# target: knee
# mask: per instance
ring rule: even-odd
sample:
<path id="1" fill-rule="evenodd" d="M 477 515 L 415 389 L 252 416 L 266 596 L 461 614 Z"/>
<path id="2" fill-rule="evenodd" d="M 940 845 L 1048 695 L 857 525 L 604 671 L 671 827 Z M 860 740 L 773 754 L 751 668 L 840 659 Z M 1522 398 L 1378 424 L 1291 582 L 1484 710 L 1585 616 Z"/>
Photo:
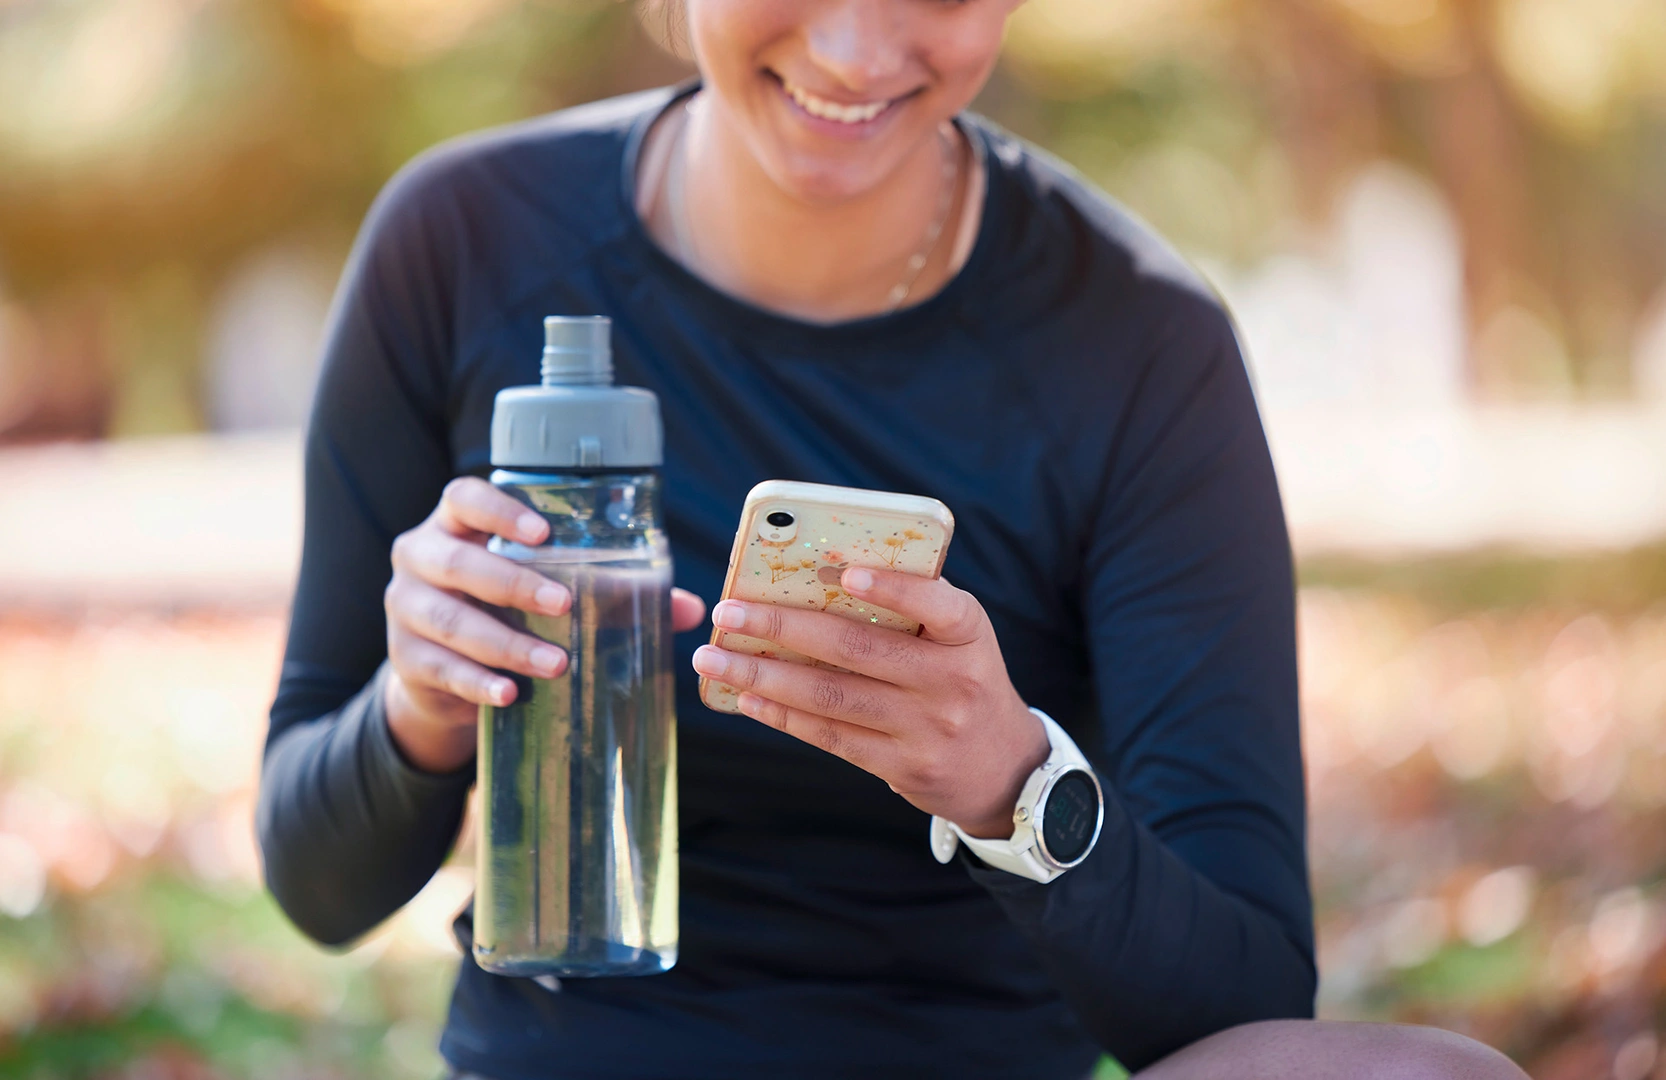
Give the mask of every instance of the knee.
<path id="1" fill-rule="evenodd" d="M 1249 1024 L 1208 1037 L 1138 1074 L 1137 1080 L 1329 1080 L 1342 1076 L 1354 1080 L 1527 1080 L 1525 1073 L 1504 1055 L 1476 1041 L 1449 1031 L 1420 1026 L 1310 1021 L 1273 1021 Z"/>
<path id="2" fill-rule="evenodd" d="M 1334 1076 L 1346 1076 L 1360 1080 L 1527 1080 L 1527 1075 L 1505 1055 L 1482 1043 L 1457 1033 L 1432 1027 L 1396 1024 L 1338 1023 L 1315 1022 L 1308 1025 L 1314 1029 L 1305 1041 L 1326 1064 L 1325 1070 Z"/>
<path id="3" fill-rule="evenodd" d="M 1380 1033 L 1383 1043 L 1381 1056 L 1358 1074 L 1376 1080 L 1527 1080 L 1527 1074 L 1502 1053 L 1477 1041 L 1453 1032 L 1428 1027 L 1386 1026 Z"/>

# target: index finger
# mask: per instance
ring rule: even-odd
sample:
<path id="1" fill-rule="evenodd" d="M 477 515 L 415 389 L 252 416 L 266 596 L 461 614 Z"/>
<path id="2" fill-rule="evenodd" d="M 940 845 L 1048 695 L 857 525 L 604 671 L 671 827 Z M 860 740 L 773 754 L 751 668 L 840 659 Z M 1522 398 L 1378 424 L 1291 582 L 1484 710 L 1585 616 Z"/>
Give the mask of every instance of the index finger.
<path id="1" fill-rule="evenodd" d="M 728 599 L 719 603 L 712 611 L 712 623 L 723 630 L 764 640 L 795 652 L 889 683 L 903 686 L 915 680 L 911 673 L 930 666 L 932 645 L 909 633 L 861 623 L 837 614 Z"/>
<path id="2" fill-rule="evenodd" d="M 548 526 L 542 517 L 511 496 L 480 477 L 458 477 L 447 484 L 433 516 L 434 521 L 445 531 L 462 538 L 477 539 L 495 535 L 531 544 L 541 542 L 548 535 Z"/>

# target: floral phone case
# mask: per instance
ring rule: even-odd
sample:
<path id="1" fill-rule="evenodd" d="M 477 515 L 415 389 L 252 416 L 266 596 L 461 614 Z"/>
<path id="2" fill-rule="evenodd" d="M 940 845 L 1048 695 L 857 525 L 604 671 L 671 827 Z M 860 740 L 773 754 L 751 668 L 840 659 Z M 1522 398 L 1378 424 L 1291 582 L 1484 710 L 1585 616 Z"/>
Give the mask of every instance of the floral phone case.
<path id="1" fill-rule="evenodd" d="M 856 599 L 842 589 L 839 577 L 845 568 L 855 566 L 898 571 L 934 578 L 940 574 L 954 526 L 953 515 L 941 501 L 927 497 L 787 481 L 767 481 L 754 487 L 746 497 L 721 598 L 808 608 L 908 633 L 919 634 L 920 625 L 891 611 Z M 837 670 L 843 669 L 754 637 L 714 628 L 711 643 L 727 650 Z M 700 679 L 701 701 L 716 711 L 738 713 L 738 692 L 715 679 Z"/>

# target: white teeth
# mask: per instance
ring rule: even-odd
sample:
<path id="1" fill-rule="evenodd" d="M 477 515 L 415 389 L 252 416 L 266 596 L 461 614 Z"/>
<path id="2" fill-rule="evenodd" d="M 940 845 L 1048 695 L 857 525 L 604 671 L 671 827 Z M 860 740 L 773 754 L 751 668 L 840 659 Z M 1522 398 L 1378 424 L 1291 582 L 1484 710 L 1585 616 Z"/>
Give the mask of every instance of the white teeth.
<path id="1" fill-rule="evenodd" d="M 889 100 L 857 105 L 843 105 L 820 98 L 799 87 L 783 81 L 783 86 L 795 102 L 811 115 L 841 123 L 850 124 L 862 123 L 872 120 L 891 104 Z"/>

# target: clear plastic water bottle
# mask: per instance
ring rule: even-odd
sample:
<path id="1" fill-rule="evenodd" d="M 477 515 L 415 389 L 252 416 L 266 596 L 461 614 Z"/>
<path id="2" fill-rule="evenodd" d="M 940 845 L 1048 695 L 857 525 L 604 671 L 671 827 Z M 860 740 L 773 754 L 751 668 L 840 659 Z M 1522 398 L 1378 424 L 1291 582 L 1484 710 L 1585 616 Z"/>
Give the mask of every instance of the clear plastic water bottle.
<path id="1" fill-rule="evenodd" d="M 542 385 L 506 389 L 496 399 L 492 428 L 493 483 L 543 515 L 552 530 L 546 544 L 535 549 L 494 537 L 489 548 L 532 567 L 571 590 L 571 612 L 561 618 L 505 609 L 496 613 L 511 625 L 564 648 L 570 659 L 566 673 L 555 679 L 516 677 L 518 694 L 511 706 L 480 709 L 479 778 L 483 806 L 473 930 L 475 958 L 482 968 L 501 975 L 608 976 L 662 973 L 675 963 L 679 936 L 675 726 L 670 623 L 671 562 L 661 520 L 658 468 L 662 461 L 662 433 L 657 398 L 647 390 L 613 386 L 608 318 L 547 318 Z"/>

